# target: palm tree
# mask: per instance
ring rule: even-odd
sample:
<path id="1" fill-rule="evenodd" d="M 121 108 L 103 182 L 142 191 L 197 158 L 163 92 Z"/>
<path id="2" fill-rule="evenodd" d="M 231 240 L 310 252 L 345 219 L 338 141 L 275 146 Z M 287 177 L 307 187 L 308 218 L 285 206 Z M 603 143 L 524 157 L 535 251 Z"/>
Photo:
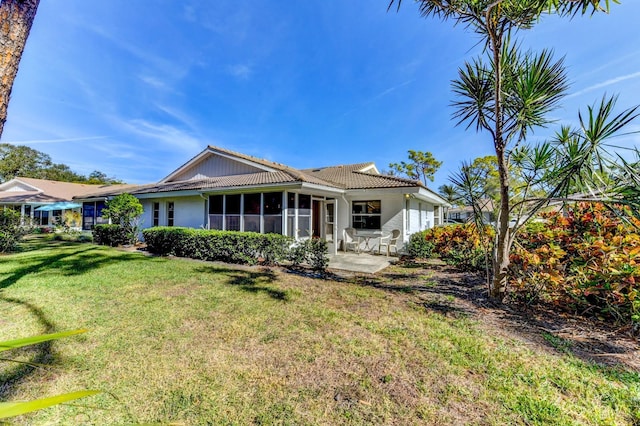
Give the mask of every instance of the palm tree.
<path id="1" fill-rule="evenodd" d="M 14 81 L 18 71 L 19 63 L 39 5 L 40 0 L 2 0 L 0 4 L 0 136 L 1 138 L 7 115 L 7 110 Z"/>
<path id="2" fill-rule="evenodd" d="M 511 153 L 526 142 L 527 136 L 534 128 L 548 124 L 547 114 L 557 107 L 567 88 L 567 80 L 562 60 L 554 60 L 550 51 L 544 50 L 539 53 L 521 51 L 517 42 L 511 39 L 518 31 L 532 28 L 544 12 L 570 16 L 609 10 L 609 0 L 417 0 L 422 17 L 435 17 L 461 24 L 479 35 L 484 45 L 483 55 L 466 64 L 459 71 L 459 76 L 453 83 L 453 91 L 459 99 L 453 104 L 456 109 L 454 116 L 458 124 L 465 124 L 479 132 L 484 131 L 491 135 L 497 159 L 500 186 L 499 195 L 498 217 L 492 263 L 492 277 L 489 284 L 489 292 L 492 297 L 501 300 L 506 292 L 510 250 L 513 243 L 512 232 L 509 224 L 511 211 L 509 166 Z M 395 2 L 400 8 L 401 0 L 390 0 L 389 9 Z M 580 171 L 569 167 L 567 171 L 574 173 Z"/>
<path id="3" fill-rule="evenodd" d="M 461 198 L 455 187 L 453 185 L 443 184 L 438 188 L 438 192 L 448 203 L 453 205 L 458 203 Z"/>

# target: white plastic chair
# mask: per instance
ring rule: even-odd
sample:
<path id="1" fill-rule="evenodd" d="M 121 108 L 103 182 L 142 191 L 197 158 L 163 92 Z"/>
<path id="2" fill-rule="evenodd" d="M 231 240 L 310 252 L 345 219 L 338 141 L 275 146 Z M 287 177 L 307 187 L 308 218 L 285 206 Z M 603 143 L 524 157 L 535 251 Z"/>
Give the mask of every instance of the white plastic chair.
<path id="1" fill-rule="evenodd" d="M 360 238 L 355 235 L 355 228 L 344 228 L 344 251 L 347 252 L 351 246 L 354 252 L 360 253 Z"/>
<path id="2" fill-rule="evenodd" d="M 397 246 L 397 242 L 400 235 L 400 230 L 394 228 L 390 235 L 380 238 L 380 242 L 378 248 L 379 254 L 381 254 L 384 246 L 387 257 L 390 256 L 392 247 L 395 251 L 396 255 L 398 254 Z"/>

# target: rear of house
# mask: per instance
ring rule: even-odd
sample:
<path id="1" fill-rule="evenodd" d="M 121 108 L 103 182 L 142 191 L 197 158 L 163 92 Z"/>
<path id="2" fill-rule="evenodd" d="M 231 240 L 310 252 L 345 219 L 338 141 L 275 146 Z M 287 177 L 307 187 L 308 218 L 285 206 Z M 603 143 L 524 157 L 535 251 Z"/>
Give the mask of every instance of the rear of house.
<path id="1" fill-rule="evenodd" d="M 301 170 L 217 147 L 210 146 L 157 183 L 130 188 L 126 191 L 139 198 L 144 207 L 143 227 L 162 226 L 180 226 L 196 228 L 284 234 L 299 239 L 314 237 L 326 239 L 331 254 L 340 249 L 345 228 L 354 228 L 364 235 L 387 235 L 396 229 L 400 231 L 400 247 L 406 242 L 410 234 L 440 224 L 446 201 L 417 181 L 381 175 L 373 163 L 362 163 Z M 75 198 L 83 203 L 84 210 L 97 212 L 99 204 L 123 191 L 109 191 Z"/>

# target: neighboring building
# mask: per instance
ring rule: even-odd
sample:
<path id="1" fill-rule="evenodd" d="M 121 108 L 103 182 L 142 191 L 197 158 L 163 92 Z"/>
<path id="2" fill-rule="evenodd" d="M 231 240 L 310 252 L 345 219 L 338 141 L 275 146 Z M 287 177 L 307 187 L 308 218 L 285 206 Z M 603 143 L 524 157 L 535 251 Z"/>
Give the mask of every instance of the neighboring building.
<path id="1" fill-rule="evenodd" d="M 80 211 L 82 205 L 73 202 L 73 197 L 91 193 L 95 193 L 108 187 L 112 191 L 116 186 L 82 184 L 22 177 L 17 177 L 1 184 L 0 185 L 0 208 L 10 208 L 20 213 L 24 223 L 29 223 L 39 226 L 53 226 L 66 210 Z"/>
<path id="2" fill-rule="evenodd" d="M 474 210 L 472 206 L 464 206 L 460 207 L 449 208 L 447 214 L 447 219 L 451 222 L 457 222 L 461 223 L 472 222 L 474 219 Z M 495 213 L 495 207 L 492 199 L 484 199 L 479 201 L 484 223 L 490 223 L 494 221 Z"/>
<path id="3" fill-rule="evenodd" d="M 338 250 L 345 228 L 353 227 L 364 235 L 386 235 L 396 228 L 401 231 L 401 245 L 408 240 L 410 234 L 429 228 L 440 223 L 447 203 L 442 197 L 417 181 L 379 174 L 374 162 L 299 170 L 280 164 L 216 147 L 210 146 L 157 183 L 130 188 L 76 196 L 74 200 L 82 203 L 85 211 L 92 208 L 97 211 L 99 203 L 122 192 L 128 192 L 140 199 L 144 208 L 143 226 L 181 226 L 197 228 L 274 233 L 279 233 L 297 238 L 317 237 L 326 239 L 332 254 Z"/>

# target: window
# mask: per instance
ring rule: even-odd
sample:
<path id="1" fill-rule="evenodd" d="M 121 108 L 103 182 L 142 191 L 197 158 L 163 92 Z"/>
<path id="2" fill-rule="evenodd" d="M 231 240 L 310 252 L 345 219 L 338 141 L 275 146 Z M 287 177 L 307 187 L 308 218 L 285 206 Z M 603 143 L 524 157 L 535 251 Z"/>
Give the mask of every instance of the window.
<path id="1" fill-rule="evenodd" d="M 260 232 L 261 204 L 261 193 L 255 194 L 244 194 L 244 231 L 249 232 Z"/>
<path id="2" fill-rule="evenodd" d="M 168 202 L 167 205 L 167 226 L 174 226 L 174 202 Z"/>
<path id="3" fill-rule="evenodd" d="M 82 208 L 83 222 L 83 226 L 82 224 L 84 230 L 93 230 L 95 223 L 95 203 L 91 202 L 84 202 Z M 39 212 L 34 212 L 37 213 Z"/>
<path id="4" fill-rule="evenodd" d="M 209 228 L 216 230 L 222 230 L 223 228 L 224 199 L 224 195 L 214 195 L 209 197 Z"/>
<path id="5" fill-rule="evenodd" d="M 63 223 L 62 214 L 62 210 L 53 210 L 52 213 L 53 225 L 60 225 Z"/>
<path id="6" fill-rule="evenodd" d="M 298 225 L 297 236 L 303 238 L 307 237 L 311 237 L 311 195 L 299 194 L 298 197 Z"/>
<path id="7" fill-rule="evenodd" d="M 287 235 L 291 237 L 295 237 L 297 228 L 295 220 L 296 204 L 296 193 L 287 193 Z"/>
<path id="8" fill-rule="evenodd" d="M 352 201 L 352 226 L 357 229 L 381 230 L 381 200 L 370 200 L 368 201 Z"/>
<path id="9" fill-rule="evenodd" d="M 104 201 L 100 201 L 95 203 L 95 220 L 96 224 L 105 224 L 109 223 L 109 219 L 105 217 L 103 217 L 102 212 L 106 207 L 105 203 Z"/>
<path id="10" fill-rule="evenodd" d="M 153 205 L 153 226 L 159 226 L 160 222 L 160 203 L 158 202 L 154 202 Z"/>
<path id="11" fill-rule="evenodd" d="M 440 215 L 441 217 L 441 207 L 439 206 L 434 206 L 434 225 L 439 225 L 441 222 Z"/>
<path id="12" fill-rule="evenodd" d="M 267 193 L 263 194 L 264 233 L 273 233 L 282 234 L 282 192 L 274 192 L 272 193 Z"/>
<path id="13" fill-rule="evenodd" d="M 225 230 L 232 231 L 241 231 L 240 224 L 241 200 L 241 194 L 234 194 L 232 195 L 226 195 L 225 216 Z"/>

